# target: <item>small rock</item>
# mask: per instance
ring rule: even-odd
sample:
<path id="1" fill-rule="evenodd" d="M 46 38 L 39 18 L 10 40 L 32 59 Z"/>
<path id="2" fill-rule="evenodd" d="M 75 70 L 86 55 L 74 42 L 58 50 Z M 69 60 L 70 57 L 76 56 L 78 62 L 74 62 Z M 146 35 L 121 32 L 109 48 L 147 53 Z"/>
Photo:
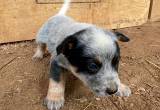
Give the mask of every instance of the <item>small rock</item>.
<path id="1" fill-rule="evenodd" d="M 125 63 L 121 63 L 122 66 L 125 66 L 127 64 Z"/>
<path id="2" fill-rule="evenodd" d="M 145 88 L 141 87 L 137 90 L 140 92 L 145 92 L 146 91 Z"/>
<path id="3" fill-rule="evenodd" d="M 132 103 L 131 102 L 130 107 L 133 107 L 135 105 Z"/>
<path id="4" fill-rule="evenodd" d="M 142 87 L 138 88 L 138 90 L 134 93 L 137 95 L 144 94 L 142 93 L 146 92 L 145 88 Z"/>
<path id="5" fill-rule="evenodd" d="M 25 72 L 24 73 L 25 75 L 29 75 L 33 73 Z"/>
<path id="6" fill-rule="evenodd" d="M 135 84 L 131 84 L 131 87 L 136 87 L 136 85 Z"/>
<path id="7" fill-rule="evenodd" d="M 136 95 L 140 95 L 140 93 L 139 92 L 135 92 Z"/>
<path id="8" fill-rule="evenodd" d="M 81 98 L 80 100 L 80 104 L 81 103 L 87 102 L 87 99 L 85 98 Z"/>
<path id="9" fill-rule="evenodd" d="M 96 98 L 97 102 L 98 101 L 102 100 L 100 98 Z"/>
<path id="10" fill-rule="evenodd" d="M 16 80 L 21 83 L 24 81 L 20 80 Z"/>
<path id="11" fill-rule="evenodd" d="M 19 93 L 22 91 L 20 90 L 22 89 L 18 88 L 15 90 Z"/>
<path id="12" fill-rule="evenodd" d="M 8 54 L 13 54 L 15 52 L 5 52 Z"/>

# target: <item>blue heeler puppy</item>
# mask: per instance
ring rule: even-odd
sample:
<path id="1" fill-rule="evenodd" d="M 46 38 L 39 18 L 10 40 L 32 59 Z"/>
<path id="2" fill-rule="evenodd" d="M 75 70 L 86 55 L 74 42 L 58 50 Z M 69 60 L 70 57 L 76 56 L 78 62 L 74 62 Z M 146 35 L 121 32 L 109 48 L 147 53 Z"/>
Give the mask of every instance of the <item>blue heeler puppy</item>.
<path id="1" fill-rule="evenodd" d="M 38 45 L 37 50 L 32 59 L 42 59 L 47 45 L 48 50 L 52 56 L 50 62 L 50 75 L 48 93 L 45 99 L 45 104 L 49 110 L 58 110 L 62 107 L 64 103 L 65 81 L 65 75 L 69 72 L 73 73 L 77 77 L 94 92 L 97 96 L 105 96 L 115 94 L 121 96 L 129 96 L 131 93 L 129 87 L 121 83 L 118 74 L 118 68 L 120 57 L 120 49 L 117 42 L 119 40 L 125 42 L 130 41 L 127 37 L 122 34 L 118 32 L 113 32 L 103 29 L 91 24 L 81 23 L 75 21 L 71 18 L 65 15 L 68 8 L 69 8 L 70 0 L 65 0 L 63 6 L 59 12 L 59 13 L 49 19 L 40 29 L 37 35 L 36 41 Z"/>

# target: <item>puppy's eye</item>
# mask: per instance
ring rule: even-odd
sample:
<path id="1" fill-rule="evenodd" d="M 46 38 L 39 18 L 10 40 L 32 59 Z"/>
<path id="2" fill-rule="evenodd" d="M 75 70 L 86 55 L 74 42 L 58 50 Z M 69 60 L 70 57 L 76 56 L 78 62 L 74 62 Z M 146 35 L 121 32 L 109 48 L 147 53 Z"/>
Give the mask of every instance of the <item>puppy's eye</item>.
<path id="1" fill-rule="evenodd" d="M 95 73 L 98 71 L 99 67 L 94 63 L 90 63 L 88 66 L 89 71 Z"/>

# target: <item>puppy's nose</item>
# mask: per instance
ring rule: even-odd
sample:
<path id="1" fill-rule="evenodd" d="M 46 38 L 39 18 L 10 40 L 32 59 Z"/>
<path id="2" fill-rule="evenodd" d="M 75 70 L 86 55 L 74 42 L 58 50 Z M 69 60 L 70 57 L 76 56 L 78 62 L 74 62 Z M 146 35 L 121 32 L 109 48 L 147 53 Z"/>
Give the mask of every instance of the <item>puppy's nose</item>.
<path id="1" fill-rule="evenodd" d="M 112 82 L 108 85 L 110 85 L 110 87 L 106 89 L 106 93 L 108 93 L 110 95 L 114 94 L 118 91 L 118 87 L 116 83 Z"/>

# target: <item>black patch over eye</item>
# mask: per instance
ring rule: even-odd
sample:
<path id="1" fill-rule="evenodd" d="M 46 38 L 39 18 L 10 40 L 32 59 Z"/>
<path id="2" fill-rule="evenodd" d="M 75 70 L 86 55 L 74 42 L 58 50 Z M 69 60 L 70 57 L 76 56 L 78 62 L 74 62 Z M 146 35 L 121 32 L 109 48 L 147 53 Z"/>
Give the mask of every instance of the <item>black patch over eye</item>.
<path id="1" fill-rule="evenodd" d="M 62 42 L 62 44 L 57 47 L 57 54 L 58 54 L 62 53 L 68 60 L 72 66 L 76 67 L 76 72 L 82 74 L 88 74 L 93 75 L 97 73 L 100 69 L 102 67 L 102 63 L 99 61 L 97 59 L 95 55 L 90 56 L 86 55 L 85 48 L 86 50 L 86 44 L 84 44 L 78 40 L 78 35 L 73 35 L 75 36 L 71 36 L 66 39 Z"/>
<path id="2" fill-rule="evenodd" d="M 97 64 L 93 63 L 89 63 L 91 64 L 88 64 L 88 68 L 89 72 L 94 73 L 98 72 L 99 68 Z"/>

